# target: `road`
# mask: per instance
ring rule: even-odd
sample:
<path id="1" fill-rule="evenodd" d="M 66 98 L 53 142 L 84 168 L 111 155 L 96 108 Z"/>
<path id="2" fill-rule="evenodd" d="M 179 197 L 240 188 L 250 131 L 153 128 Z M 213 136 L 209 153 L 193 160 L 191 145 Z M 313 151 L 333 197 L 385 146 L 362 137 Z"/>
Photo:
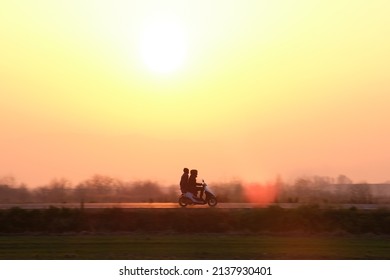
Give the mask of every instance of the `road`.
<path id="1" fill-rule="evenodd" d="M 134 209 L 167 208 L 182 208 L 176 203 L 84 203 L 83 207 L 86 209 L 96 209 L 115 208 Z M 260 208 L 266 208 L 270 206 L 278 206 L 287 209 L 296 208 L 304 204 L 298 203 L 281 203 L 265 204 L 243 203 L 219 203 L 215 208 L 228 209 L 237 209 Z M 0 204 L 0 209 L 8 209 L 14 207 L 18 207 L 24 209 L 45 209 L 50 207 L 67 208 L 81 208 L 81 203 L 24 203 L 22 204 Z M 373 210 L 381 208 L 390 208 L 390 204 L 325 204 L 323 208 L 347 208 L 356 207 L 357 209 L 368 210 Z M 187 208 L 208 208 L 208 205 L 197 205 L 195 206 L 187 206 Z"/>

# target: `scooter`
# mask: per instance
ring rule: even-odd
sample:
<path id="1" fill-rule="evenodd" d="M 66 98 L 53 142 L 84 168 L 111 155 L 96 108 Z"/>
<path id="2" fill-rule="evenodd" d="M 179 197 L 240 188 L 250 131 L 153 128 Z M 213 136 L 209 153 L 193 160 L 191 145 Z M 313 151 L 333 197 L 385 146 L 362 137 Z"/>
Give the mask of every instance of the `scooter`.
<path id="1" fill-rule="evenodd" d="M 201 199 L 197 197 L 193 194 L 189 192 L 183 193 L 179 198 L 178 202 L 181 207 L 185 207 L 188 205 L 203 205 L 207 204 L 211 207 L 215 207 L 218 203 L 217 199 L 215 195 L 210 189 L 206 183 L 202 179 L 203 188 L 204 190 L 205 200 Z"/>

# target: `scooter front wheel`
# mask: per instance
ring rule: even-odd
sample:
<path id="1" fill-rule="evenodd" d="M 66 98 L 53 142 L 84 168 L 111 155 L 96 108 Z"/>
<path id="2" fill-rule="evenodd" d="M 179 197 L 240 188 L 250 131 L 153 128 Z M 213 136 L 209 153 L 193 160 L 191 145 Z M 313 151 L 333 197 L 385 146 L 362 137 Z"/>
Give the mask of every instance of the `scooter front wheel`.
<path id="1" fill-rule="evenodd" d="M 214 207 L 216 206 L 218 202 L 216 198 L 214 197 L 210 197 L 212 198 L 209 198 L 207 202 L 210 207 Z"/>
<path id="2" fill-rule="evenodd" d="M 187 206 L 186 199 L 184 197 L 180 197 L 178 202 L 181 207 L 186 207 Z"/>

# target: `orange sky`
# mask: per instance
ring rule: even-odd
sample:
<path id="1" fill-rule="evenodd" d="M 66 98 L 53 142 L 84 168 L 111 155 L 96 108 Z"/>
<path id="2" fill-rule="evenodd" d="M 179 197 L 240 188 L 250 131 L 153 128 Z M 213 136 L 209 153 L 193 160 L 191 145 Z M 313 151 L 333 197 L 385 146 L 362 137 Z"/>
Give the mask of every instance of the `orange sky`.
<path id="1" fill-rule="evenodd" d="M 95 174 L 114 176 L 123 180 L 148 179 L 157 180 L 165 184 L 177 183 L 183 167 L 198 168 L 200 177 L 208 181 L 238 179 L 249 181 L 269 181 L 279 175 L 287 181 L 303 175 L 335 176 L 345 174 L 356 181 L 383 182 L 389 180 L 390 152 L 389 112 L 390 96 L 390 30 L 390 1 L 315 1 L 309 0 L 287 1 L 92 1 L 5 1 L 0 11 L 0 157 L 0 176 L 14 175 L 18 181 L 34 186 L 47 183 L 54 178 L 65 177 L 76 183 Z"/>

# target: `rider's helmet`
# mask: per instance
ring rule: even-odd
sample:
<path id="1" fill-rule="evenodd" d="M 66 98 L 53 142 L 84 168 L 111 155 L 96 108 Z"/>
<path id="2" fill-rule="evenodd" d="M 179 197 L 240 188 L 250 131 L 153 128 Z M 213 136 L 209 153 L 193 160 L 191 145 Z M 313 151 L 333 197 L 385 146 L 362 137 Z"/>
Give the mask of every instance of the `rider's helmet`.
<path id="1" fill-rule="evenodd" d="M 198 173 L 199 172 L 195 169 L 192 169 L 190 172 L 191 175 L 197 175 Z"/>
<path id="2" fill-rule="evenodd" d="M 183 171 L 185 173 L 189 173 L 189 169 L 188 168 L 184 168 Z"/>

